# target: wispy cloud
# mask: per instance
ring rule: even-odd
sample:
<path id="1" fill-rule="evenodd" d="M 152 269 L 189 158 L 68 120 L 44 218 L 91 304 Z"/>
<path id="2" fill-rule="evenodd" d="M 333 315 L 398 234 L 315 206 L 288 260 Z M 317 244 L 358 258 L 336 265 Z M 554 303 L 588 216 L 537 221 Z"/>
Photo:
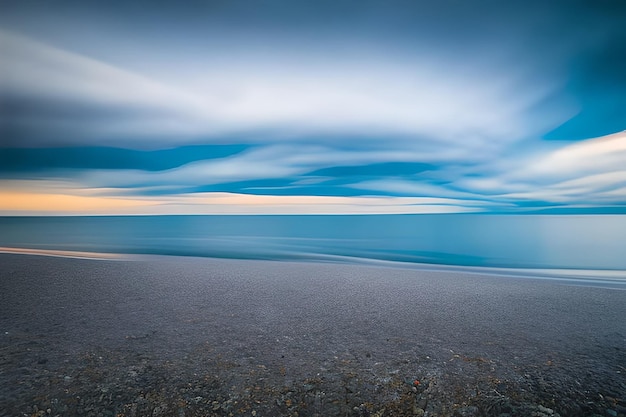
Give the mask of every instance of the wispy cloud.
<path id="1" fill-rule="evenodd" d="M 22 182 L 5 185 L 4 190 L 0 189 L 1 206 L 0 212 L 4 215 L 135 215 L 180 214 L 373 214 L 396 213 L 458 213 L 480 211 L 480 205 L 467 205 L 464 201 L 443 198 L 361 197 L 292 196 L 256 195 L 218 192 L 214 193 L 172 194 L 153 196 L 115 196 L 107 195 L 112 190 L 102 189 L 90 189 L 68 183 L 49 181 L 31 181 L 29 185 Z"/>
<path id="2" fill-rule="evenodd" d="M 569 179 L 596 174 L 612 172 L 624 168 L 626 160 L 626 132 L 621 132 L 616 134 L 575 143 L 544 155 L 535 158 L 529 162 L 526 169 L 514 176 L 521 178 L 546 177 L 552 179 Z"/>
<path id="3" fill-rule="evenodd" d="M 50 143 L 67 141 L 88 143 L 92 140 L 140 147 L 166 143 L 178 144 L 203 138 L 245 133 L 248 140 L 293 139 L 315 135 L 353 135 L 381 137 L 442 149 L 453 146 L 458 150 L 479 151 L 525 137 L 533 130 L 528 122 L 528 110 L 550 93 L 553 86 L 549 83 L 535 84 L 534 88 L 527 88 L 529 75 L 510 66 L 485 73 L 477 63 L 442 62 L 427 51 L 417 60 L 403 58 L 378 62 L 370 57 L 366 60 L 328 60 L 322 56 L 299 65 L 286 51 L 270 51 L 269 56 L 259 61 L 243 58 L 227 68 L 204 68 L 196 70 L 203 76 L 181 77 L 176 81 L 165 82 L 5 31 L 0 33 L 3 57 L 2 71 L 7 75 L 4 88 L 13 117 L 7 121 L 14 132 L 20 130 L 22 141 Z"/>
<path id="4" fill-rule="evenodd" d="M 551 151 L 522 158 L 513 163 L 514 169 L 495 172 L 490 176 L 457 180 L 456 185 L 474 193 L 487 195 L 491 198 L 505 201 L 525 203 L 538 201 L 547 203 L 599 205 L 608 204 L 626 204 L 626 195 L 622 192 L 626 186 L 626 131 L 604 137 L 591 139 L 567 145 Z"/>
<path id="5" fill-rule="evenodd" d="M 369 212 L 378 206 L 372 202 L 388 201 L 383 205 L 391 212 L 420 212 L 424 210 L 441 211 L 512 211 L 529 205 L 582 205 L 588 207 L 625 204 L 626 170 L 625 133 L 568 145 L 531 156 L 522 156 L 510 162 L 512 169 L 507 169 L 500 163 L 484 166 L 477 164 L 455 166 L 414 162 L 416 155 L 394 151 L 380 153 L 366 150 L 342 150 L 324 146 L 275 144 L 254 147 L 232 155 L 189 163 L 176 168 L 153 171 L 142 169 L 92 169 L 44 171 L 39 174 L 40 180 L 26 181 L 5 180 L 0 183 L 13 197 L 5 199 L 5 210 L 16 210 L 10 201 L 25 201 L 23 196 L 16 200 L 15 190 L 26 192 L 33 198 L 38 192 L 42 199 L 51 199 L 51 193 L 69 196 L 53 198 L 47 207 L 55 207 L 63 201 L 91 210 L 101 198 L 113 210 L 116 197 L 120 199 L 118 208 L 124 212 L 159 213 L 169 210 L 175 212 L 184 206 L 184 213 L 220 212 L 227 207 L 234 212 L 254 212 L 258 208 L 235 209 L 233 205 L 220 205 L 217 211 L 203 207 L 204 204 L 220 204 L 226 200 L 212 200 L 205 191 L 212 189 L 216 195 L 250 195 L 249 200 L 242 197 L 238 201 L 243 204 L 257 204 L 268 199 L 274 202 L 273 209 L 282 210 L 290 204 L 301 204 L 300 210 L 315 212 Z M 365 200 L 367 208 L 358 208 Z M 337 206 L 331 201 L 342 201 Z"/>
<path id="6" fill-rule="evenodd" d="M 3 137 L 18 136 L 20 145 L 40 145 L 66 143 L 94 145 L 109 142 L 120 144 L 125 143 L 143 147 L 161 143 L 158 138 L 197 133 L 189 123 L 190 117 L 204 115 L 205 102 L 192 95 L 130 71 L 81 55 L 60 49 L 5 31 L 0 31 L 0 49 L 3 59 L 0 65 L 2 72 L 2 91 L 4 96 Z"/>
<path id="7" fill-rule="evenodd" d="M 74 5 L 73 14 L 52 10 L 48 14 L 27 5 L 0 6 L 0 73 L 0 188 L 2 213 L 34 212 L 38 196 L 40 210 L 125 213 L 302 212 L 408 212 L 511 211 L 550 206 L 591 207 L 626 205 L 626 133 L 590 139 L 625 128 L 622 91 L 626 91 L 620 40 L 626 38 L 619 12 L 610 16 L 599 6 L 510 3 L 505 6 L 479 1 L 469 10 L 456 1 L 404 3 L 399 9 L 371 4 L 347 9 L 325 3 L 310 7 L 278 0 L 273 10 L 242 9 L 236 1 L 213 8 L 195 2 L 190 9 L 172 5 L 119 14 L 120 3 Z"/>

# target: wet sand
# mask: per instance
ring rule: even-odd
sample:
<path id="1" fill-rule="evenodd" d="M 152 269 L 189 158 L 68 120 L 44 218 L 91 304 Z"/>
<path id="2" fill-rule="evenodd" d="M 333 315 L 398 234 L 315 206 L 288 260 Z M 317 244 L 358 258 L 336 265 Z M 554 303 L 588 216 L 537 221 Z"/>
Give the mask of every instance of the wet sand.
<path id="1" fill-rule="evenodd" d="M 624 290 L 567 285 L 567 282 L 453 272 L 429 271 L 356 265 L 161 257 L 110 260 L 76 259 L 0 253 L 0 415 L 119 416 L 376 416 L 451 415 L 626 416 L 626 294 Z"/>

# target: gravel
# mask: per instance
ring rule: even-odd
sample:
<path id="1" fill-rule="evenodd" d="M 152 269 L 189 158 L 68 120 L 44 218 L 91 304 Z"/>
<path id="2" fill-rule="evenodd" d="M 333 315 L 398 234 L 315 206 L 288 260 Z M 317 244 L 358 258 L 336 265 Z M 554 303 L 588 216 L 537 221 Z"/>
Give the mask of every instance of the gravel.
<path id="1" fill-rule="evenodd" d="M 122 260 L 92 260 L 1 254 L 0 267 L 0 416 L 501 416 L 626 416 L 626 290 L 567 285 L 565 281 L 556 281 L 356 265 L 232 260 L 174 257 L 144 257 Z"/>

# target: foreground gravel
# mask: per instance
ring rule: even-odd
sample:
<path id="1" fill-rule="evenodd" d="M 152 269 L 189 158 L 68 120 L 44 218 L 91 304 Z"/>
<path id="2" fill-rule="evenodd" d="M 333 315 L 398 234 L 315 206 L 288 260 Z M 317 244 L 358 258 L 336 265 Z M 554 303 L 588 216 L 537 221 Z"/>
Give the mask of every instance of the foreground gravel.
<path id="1" fill-rule="evenodd" d="M 569 285 L 554 281 L 350 265 L 164 257 L 148 257 L 131 260 L 89 260 L 1 254 L 0 263 L 0 416 L 469 416 L 626 416 L 626 291 Z"/>

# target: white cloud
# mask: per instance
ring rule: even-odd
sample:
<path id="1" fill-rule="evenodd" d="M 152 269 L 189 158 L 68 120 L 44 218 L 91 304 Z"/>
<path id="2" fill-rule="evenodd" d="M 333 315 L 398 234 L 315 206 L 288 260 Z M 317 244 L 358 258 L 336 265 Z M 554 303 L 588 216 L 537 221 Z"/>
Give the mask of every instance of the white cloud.
<path id="1" fill-rule="evenodd" d="M 474 63 L 443 62 L 426 51 L 418 60 L 396 59 L 379 60 L 374 56 L 361 59 L 317 56 L 300 63 L 301 55 L 291 56 L 289 51 L 269 51 L 264 59 L 254 55 L 230 62 L 229 67 L 209 66 L 201 60 L 178 63 L 180 67 L 197 67 L 195 77 L 183 69 L 159 80 L 7 32 L 0 32 L 3 59 L 2 70 L 7 75 L 3 89 L 35 101 L 46 99 L 50 105 L 66 106 L 79 115 L 83 108 L 96 107 L 103 115 L 86 121 L 78 117 L 68 119 L 39 117 L 35 114 L 26 114 L 23 129 L 38 127 L 37 132 L 54 132 L 51 136 L 77 141 L 92 138 L 133 147 L 198 140 L 194 138 L 244 133 L 247 141 L 326 134 L 348 137 L 352 134 L 379 137 L 386 141 L 402 138 L 413 146 L 417 143 L 433 148 L 434 153 L 449 153 L 453 147 L 458 157 L 481 154 L 495 147 L 500 148 L 531 133 L 528 110 L 549 93 L 553 86 L 533 82 L 534 88 L 527 88 L 529 75 L 511 68 L 483 71 Z M 124 117 L 106 113 L 116 109 L 127 110 Z M 257 132 L 268 132 L 261 138 Z"/>
<path id="2" fill-rule="evenodd" d="M 532 109 L 555 88 L 550 82 L 537 83 L 532 74 L 504 65 L 486 71 L 475 63 L 437 59 L 426 51 L 418 60 L 389 58 L 384 61 L 365 55 L 360 59 L 336 57 L 291 55 L 285 51 L 271 50 L 264 56 L 251 54 L 215 67 L 188 61 L 178 63 L 179 67 L 194 67 L 194 72 L 170 67 L 171 74 L 150 77 L 0 30 L 0 84 L 0 91 L 11 100 L 25 100 L 36 105 L 15 115 L 15 120 L 4 120 L 32 133 L 30 145 L 58 139 L 78 143 L 132 147 L 177 145 L 198 140 L 209 142 L 216 138 L 260 145 L 227 158 L 196 162 L 168 171 L 110 170 L 83 171 L 75 178 L 86 190 L 145 187 L 151 189 L 217 184 L 224 182 L 293 177 L 322 168 L 398 161 L 440 164 L 441 170 L 432 174 L 450 186 L 441 186 L 419 181 L 387 178 L 351 184 L 351 188 L 426 198 L 442 198 L 448 200 L 418 204 L 433 207 L 483 207 L 487 198 L 501 205 L 531 201 L 580 204 L 625 202 L 626 132 L 551 148 L 534 141 L 534 154 L 514 155 L 510 144 L 540 133 L 546 126 L 562 121 L 563 113 L 553 112 L 534 118 Z"/>
<path id="3" fill-rule="evenodd" d="M 474 192 L 487 194 L 492 198 L 508 201 L 539 201 L 563 204 L 587 204 L 626 203 L 626 194 L 620 192 L 626 185 L 626 131 L 615 134 L 574 143 L 545 153 L 529 156 L 508 162 L 512 167 L 508 170 L 501 164 L 495 166 L 501 171 L 494 171 L 492 175 L 479 178 L 463 178 L 455 181 L 455 185 Z"/>
<path id="4" fill-rule="evenodd" d="M 197 134 L 196 126 L 188 122 L 206 115 L 208 102 L 194 95 L 155 80 L 99 61 L 88 57 L 46 45 L 6 31 L 0 31 L 0 54 L 4 57 L 0 61 L 0 92 L 14 100 L 25 100 L 34 110 L 21 110 L 22 114 L 12 114 L 13 120 L 4 120 L 11 123 L 22 123 L 18 126 L 27 131 L 33 131 L 44 138 L 33 137 L 32 141 L 56 139 L 89 142 L 92 138 L 103 139 L 112 136 L 115 143 L 122 143 L 121 136 L 127 145 L 136 145 L 137 136 L 147 144 L 163 136 Z M 91 112 L 85 117 L 85 111 Z"/>
<path id="5" fill-rule="evenodd" d="M 565 190 L 574 190 L 582 194 L 587 193 L 591 193 L 595 191 L 618 187 L 622 185 L 626 185 L 626 171 L 616 171 L 614 172 L 608 172 L 592 175 L 582 177 L 558 183 L 554 185 L 554 188 Z"/>
<path id="6" fill-rule="evenodd" d="M 156 172 L 149 172 L 137 170 L 90 170 L 81 174 L 79 179 L 89 186 L 112 187 L 140 186 L 144 184 L 190 186 L 217 184 L 225 182 L 293 177 L 324 168 L 347 165 L 353 166 L 395 161 L 420 160 L 419 155 L 397 150 L 378 151 L 370 150 L 355 150 L 345 151 L 317 145 L 272 144 L 265 146 L 259 146 L 238 154 L 225 158 L 195 162 L 173 169 Z"/>
<path id="7" fill-rule="evenodd" d="M 213 160 L 207 160 L 190 163 L 181 167 L 157 172 L 149 172 L 137 170 L 90 170 L 82 174 L 79 180 L 91 187 L 125 187 L 158 186 L 168 185 L 173 186 L 192 186 L 218 184 L 228 182 L 261 179 L 281 178 L 299 174 L 311 169 L 314 165 L 315 159 L 302 158 L 290 151 L 292 147 L 276 146 L 268 146 L 250 150 L 230 157 Z"/>
<path id="8" fill-rule="evenodd" d="M 615 134 L 586 140 L 569 145 L 544 155 L 535 158 L 528 163 L 523 171 L 517 173 L 516 177 L 522 178 L 533 178 L 538 177 L 560 179 L 574 178 L 596 174 L 607 173 L 623 169 L 626 165 L 626 132 L 620 132 Z"/>
<path id="9" fill-rule="evenodd" d="M 508 193 L 497 195 L 496 197 L 510 200 L 535 201 L 539 201 L 572 205 L 578 204 L 597 205 L 603 205 L 609 203 L 626 203 L 626 171 L 620 171 L 593 175 L 557 183 L 545 184 L 539 186 L 527 185 L 525 191 Z"/>
<path id="10" fill-rule="evenodd" d="M 465 192 L 453 190 L 423 182 L 418 180 L 414 181 L 395 179 L 383 179 L 379 180 L 364 181 L 350 185 L 352 188 L 398 194 L 418 196 L 435 196 L 448 198 L 475 199 L 477 195 Z"/>

